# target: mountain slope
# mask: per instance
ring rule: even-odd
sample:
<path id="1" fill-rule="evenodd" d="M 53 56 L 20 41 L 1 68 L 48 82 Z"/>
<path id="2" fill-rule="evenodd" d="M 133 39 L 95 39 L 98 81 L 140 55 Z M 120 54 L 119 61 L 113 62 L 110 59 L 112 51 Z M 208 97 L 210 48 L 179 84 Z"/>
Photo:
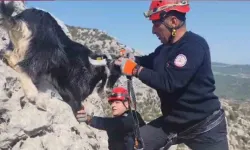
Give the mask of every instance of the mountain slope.
<path id="1" fill-rule="evenodd" d="M 213 63 L 212 67 L 215 77 L 216 85 L 216 89 L 215 93 L 219 96 L 225 98 L 239 100 L 249 100 L 250 98 L 250 94 L 248 89 L 250 88 L 250 65 L 235 65 L 223 64 Z"/>

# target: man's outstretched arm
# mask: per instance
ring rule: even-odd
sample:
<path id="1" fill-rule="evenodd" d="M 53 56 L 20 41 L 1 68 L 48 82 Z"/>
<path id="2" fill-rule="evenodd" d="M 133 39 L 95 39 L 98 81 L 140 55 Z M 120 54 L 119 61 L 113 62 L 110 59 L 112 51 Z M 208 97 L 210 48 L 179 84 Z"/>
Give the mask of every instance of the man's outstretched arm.
<path id="1" fill-rule="evenodd" d="M 134 124 L 133 122 L 133 118 L 130 117 L 132 116 L 124 116 L 111 118 L 107 117 L 101 117 L 93 116 L 89 122 L 88 124 L 93 127 L 97 129 L 109 131 L 115 130 L 119 129 L 120 130 L 132 131 L 133 129 Z"/>
<path id="2" fill-rule="evenodd" d="M 179 89 L 185 87 L 190 80 L 204 61 L 205 55 L 207 55 L 208 50 L 198 43 L 192 44 L 186 43 L 186 45 L 182 45 L 182 50 L 178 51 L 183 52 L 177 56 L 179 57 L 175 59 L 177 60 L 169 61 L 163 60 L 162 64 L 158 64 L 160 65 L 164 65 L 161 70 L 156 71 L 152 69 L 142 66 L 133 61 L 129 59 L 123 58 L 119 59 L 116 61 L 116 65 L 119 65 L 123 74 L 128 76 L 132 76 L 132 75 L 136 76 L 145 84 L 156 90 L 161 90 L 165 91 L 169 93 L 173 92 L 177 89 Z"/>

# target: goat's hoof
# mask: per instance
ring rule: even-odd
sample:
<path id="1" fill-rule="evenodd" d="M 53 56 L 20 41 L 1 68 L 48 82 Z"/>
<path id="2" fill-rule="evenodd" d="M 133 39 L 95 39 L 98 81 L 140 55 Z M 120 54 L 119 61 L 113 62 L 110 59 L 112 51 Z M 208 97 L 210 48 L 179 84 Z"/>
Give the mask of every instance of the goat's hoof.
<path id="1" fill-rule="evenodd" d="M 46 107 L 45 103 L 39 102 L 41 103 L 36 103 L 37 110 L 38 109 L 43 111 L 47 111 L 47 107 Z"/>
<path id="2" fill-rule="evenodd" d="M 10 58 L 10 53 L 9 52 L 5 52 L 3 55 L 2 59 L 5 64 L 9 65 L 9 61 L 8 61 Z"/>
<path id="3" fill-rule="evenodd" d="M 47 105 L 46 100 L 47 102 L 50 98 L 51 97 L 47 94 L 45 93 L 39 93 L 39 97 L 38 95 L 36 99 L 36 104 L 35 104 L 37 108 L 38 109 L 42 111 L 47 111 L 47 107 L 46 103 Z"/>
<path id="4" fill-rule="evenodd" d="M 33 91 L 25 92 L 25 94 L 29 102 L 33 104 L 36 104 L 37 94 L 38 96 L 38 91 L 36 90 L 31 90 Z"/>
<path id="5" fill-rule="evenodd" d="M 27 98 L 30 103 L 35 104 L 36 104 L 36 96 L 30 95 L 26 95 Z"/>
<path id="6" fill-rule="evenodd" d="M 28 102 L 35 103 L 38 95 L 38 91 L 35 86 L 34 88 L 33 85 L 31 86 L 23 86 L 25 95 L 28 99 L 30 101 Z"/>
<path id="7" fill-rule="evenodd" d="M 31 104 L 35 105 L 37 109 L 44 111 L 47 111 L 47 108 L 45 103 L 43 99 L 34 95 L 31 95 L 27 96 L 28 100 Z"/>

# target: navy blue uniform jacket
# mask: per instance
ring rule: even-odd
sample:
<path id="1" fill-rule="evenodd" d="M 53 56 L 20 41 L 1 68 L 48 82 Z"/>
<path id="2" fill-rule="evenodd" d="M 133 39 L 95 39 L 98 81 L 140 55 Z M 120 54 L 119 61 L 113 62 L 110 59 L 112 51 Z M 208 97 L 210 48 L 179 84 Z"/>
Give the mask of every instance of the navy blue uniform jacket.
<path id="1" fill-rule="evenodd" d="M 132 114 L 130 111 L 125 112 L 122 116 L 114 117 L 115 118 L 101 117 L 93 116 L 89 124 L 91 126 L 98 129 L 107 131 L 108 139 L 109 150 L 133 150 L 134 142 L 134 133 L 135 124 L 132 117 L 136 115 L 135 114 L 136 112 L 139 121 L 139 125 L 140 127 L 144 125 L 145 125 L 145 123 L 139 113 L 132 110 Z"/>
<path id="2" fill-rule="evenodd" d="M 151 54 L 144 56 L 136 56 L 135 62 L 144 67 L 138 76 L 141 81 L 152 88 L 156 90 L 161 101 L 161 109 L 165 119 L 164 120 L 167 124 L 175 130 L 180 131 L 200 121 L 220 108 L 220 103 L 217 96 L 214 94 L 215 86 L 214 78 L 211 67 L 211 62 L 209 46 L 204 38 L 190 31 L 185 33 L 183 37 L 177 43 L 166 45 L 161 45 Z"/>

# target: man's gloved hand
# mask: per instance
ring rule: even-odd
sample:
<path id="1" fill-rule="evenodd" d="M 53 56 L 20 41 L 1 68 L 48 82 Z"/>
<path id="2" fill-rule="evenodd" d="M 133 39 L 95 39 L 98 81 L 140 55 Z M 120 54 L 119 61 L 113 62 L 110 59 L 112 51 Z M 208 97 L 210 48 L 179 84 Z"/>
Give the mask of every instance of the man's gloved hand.
<path id="1" fill-rule="evenodd" d="M 79 123 L 84 122 L 88 124 L 90 123 L 88 122 L 90 122 L 92 117 L 86 113 L 84 109 L 83 109 L 79 111 L 78 111 L 76 115 L 76 118 Z"/>
<path id="2" fill-rule="evenodd" d="M 137 66 L 137 64 L 132 60 L 127 58 L 121 57 L 119 58 L 115 61 L 116 66 L 117 65 L 120 66 L 121 71 L 124 75 L 131 76 L 135 75 L 137 72 L 133 72 L 134 70 Z"/>
<path id="3" fill-rule="evenodd" d="M 128 51 L 124 49 L 121 49 L 120 52 L 120 56 L 123 57 L 128 58 L 134 61 L 135 61 L 135 57 L 133 53 Z"/>

